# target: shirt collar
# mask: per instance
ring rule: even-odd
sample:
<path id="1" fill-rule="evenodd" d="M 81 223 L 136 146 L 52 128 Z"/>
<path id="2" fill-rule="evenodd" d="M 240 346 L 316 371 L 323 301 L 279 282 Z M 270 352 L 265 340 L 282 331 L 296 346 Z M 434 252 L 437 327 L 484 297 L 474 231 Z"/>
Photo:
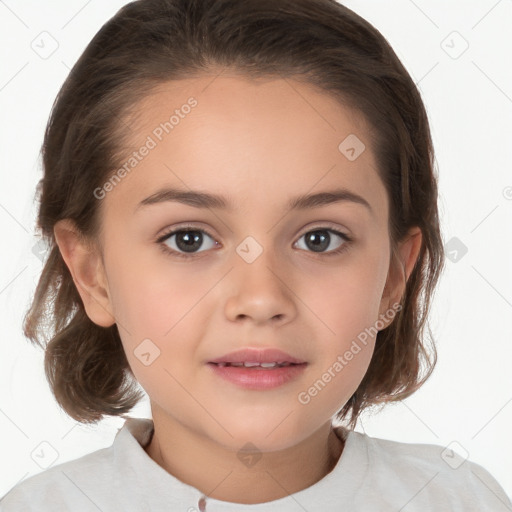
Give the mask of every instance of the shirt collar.
<path id="1" fill-rule="evenodd" d="M 200 510 L 200 500 L 206 498 L 205 512 L 281 512 L 311 510 L 318 510 L 321 503 L 335 505 L 351 501 L 364 481 L 369 465 L 369 456 L 364 434 L 349 430 L 341 426 L 334 427 L 338 435 L 345 438 L 344 449 L 333 470 L 316 483 L 300 491 L 279 499 L 257 504 L 242 504 L 223 501 L 208 497 L 196 488 L 181 481 L 158 465 L 144 450 L 151 440 L 154 430 L 153 420 L 145 418 L 128 418 L 116 436 L 113 445 L 115 463 L 118 474 L 131 474 L 136 482 L 137 499 L 141 501 L 141 489 L 145 490 L 143 496 L 144 505 L 152 510 L 164 505 L 182 510 Z"/>

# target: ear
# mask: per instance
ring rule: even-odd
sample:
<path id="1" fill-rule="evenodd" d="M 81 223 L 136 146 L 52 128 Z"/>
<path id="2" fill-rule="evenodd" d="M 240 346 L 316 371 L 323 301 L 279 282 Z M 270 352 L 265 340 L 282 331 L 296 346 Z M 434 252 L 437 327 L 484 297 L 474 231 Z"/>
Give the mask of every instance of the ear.
<path id="1" fill-rule="evenodd" d="M 379 314 L 383 315 L 393 307 L 393 305 L 399 304 L 405 292 L 407 282 L 412 272 L 419 255 L 422 243 L 422 233 L 420 227 L 415 227 L 410 229 L 406 236 L 398 245 L 398 253 L 391 259 L 388 277 L 383 294 Z M 390 320 L 386 317 L 382 316 L 380 317 L 386 324 L 386 328 L 393 320 L 393 316 Z"/>
<path id="2" fill-rule="evenodd" d="M 116 323 L 113 315 L 106 277 L 100 251 L 90 243 L 88 243 L 70 219 L 64 219 L 57 222 L 54 227 L 54 235 L 61 254 L 72 276 L 73 280 L 82 300 L 86 313 L 93 323 L 103 327 L 108 327 Z"/>

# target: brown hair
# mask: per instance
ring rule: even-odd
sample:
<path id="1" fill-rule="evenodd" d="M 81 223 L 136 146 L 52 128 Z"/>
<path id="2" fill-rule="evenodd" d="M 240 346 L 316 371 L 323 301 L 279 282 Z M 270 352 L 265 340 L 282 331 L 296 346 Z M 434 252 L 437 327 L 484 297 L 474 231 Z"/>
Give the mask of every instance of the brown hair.
<path id="1" fill-rule="evenodd" d="M 338 421 L 351 415 L 349 424 L 354 427 L 360 413 L 367 407 L 405 398 L 418 389 L 430 376 L 438 358 L 433 343 L 431 359 L 424 343 L 424 331 L 434 289 L 444 264 L 444 251 L 439 227 L 433 147 L 426 111 L 415 84 L 384 37 L 370 23 L 334 0 L 139 0 L 125 5 L 99 30 L 76 63 L 59 92 L 52 109 L 42 148 L 44 172 L 37 225 L 50 248 L 32 303 L 24 321 L 24 333 L 32 342 L 45 343 L 45 372 L 58 403 L 77 421 L 93 424 L 106 415 L 124 416 L 143 396 L 127 361 L 116 325 L 104 329 L 90 321 L 68 269 L 55 242 L 53 228 L 58 219 L 71 218 L 86 240 L 95 240 L 100 228 L 99 203 L 92 191 L 107 181 L 125 158 L 129 132 L 125 121 L 139 100 L 165 81 L 199 76 L 215 69 L 229 69 L 248 77 L 291 78 L 317 87 L 360 112 L 369 125 L 372 148 L 390 200 L 389 230 L 392 261 L 397 264 L 397 245 L 411 227 L 419 226 L 423 238 L 419 255 L 401 300 L 402 309 L 392 323 L 377 334 L 375 350 L 367 372 L 355 393 L 337 414 Z M 421 378 L 421 363 L 425 363 L 425 375 Z"/>

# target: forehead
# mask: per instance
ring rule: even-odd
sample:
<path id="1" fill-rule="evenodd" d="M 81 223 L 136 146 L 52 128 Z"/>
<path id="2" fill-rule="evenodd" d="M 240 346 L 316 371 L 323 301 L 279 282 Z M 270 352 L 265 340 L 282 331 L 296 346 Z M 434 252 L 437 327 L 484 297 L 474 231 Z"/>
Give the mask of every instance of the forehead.
<path id="1" fill-rule="evenodd" d="M 199 77 L 160 84 L 151 94 L 141 99 L 126 119 L 131 128 L 125 165 L 134 151 L 138 153 L 126 167 L 129 171 L 108 197 L 133 209 L 142 199 L 166 186 L 205 191 L 232 198 L 234 207 L 240 210 L 259 204 L 284 204 L 289 198 L 332 188 L 345 187 L 364 197 L 384 213 L 387 209 L 387 198 L 377 171 L 368 129 L 363 117 L 355 110 L 310 85 L 287 79 L 251 79 L 234 75 L 206 75 Z M 144 146 L 151 149 L 141 151 Z"/>

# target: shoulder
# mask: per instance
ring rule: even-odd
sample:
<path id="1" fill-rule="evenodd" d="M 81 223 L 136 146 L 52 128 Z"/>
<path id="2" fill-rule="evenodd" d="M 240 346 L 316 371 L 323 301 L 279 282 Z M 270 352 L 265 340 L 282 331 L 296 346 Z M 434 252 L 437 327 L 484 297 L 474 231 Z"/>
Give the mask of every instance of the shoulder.
<path id="1" fill-rule="evenodd" d="M 88 511 L 109 510 L 133 510 L 135 505 L 141 511 L 140 503 L 135 503 L 136 484 L 140 476 L 137 472 L 142 463 L 151 471 L 158 471 L 158 466 L 152 462 L 142 449 L 151 437 L 153 426 L 152 421 L 144 418 L 129 418 L 118 431 L 111 446 L 100 449 L 76 459 L 62 463 L 30 477 L 13 487 L 0 501 L 0 512 L 8 512 L 22 510 L 29 512 L 42 512 L 58 510 Z"/>
<path id="2" fill-rule="evenodd" d="M 408 511 L 427 510 L 438 507 L 453 511 L 488 510 L 499 512 L 512 511 L 512 503 L 503 489 L 485 468 L 467 458 L 467 454 L 460 445 L 459 453 L 451 447 L 432 444 L 406 443 L 371 437 L 365 434 L 353 431 L 351 435 L 353 444 L 366 453 L 367 466 L 365 478 L 365 487 L 377 492 L 381 505 L 388 503 L 390 507 L 399 505 Z"/>
<path id="3" fill-rule="evenodd" d="M 16 485 L 0 499 L 0 512 L 8 512 L 18 510 L 35 511 L 64 510 L 71 504 L 79 504 L 88 502 L 92 505 L 88 497 L 88 493 L 93 490 L 97 491 L 98 485 L 103 486 L 114 477 L 111 473 L 112 463 L 111 465 L 112 452 L 111 448 L 104 448 L 88 454 L 77 459 L 62 463 L 45 470 L 24 480 Z M 86 508 L 77 508 L 77 510 L 89 510 Z"/>

